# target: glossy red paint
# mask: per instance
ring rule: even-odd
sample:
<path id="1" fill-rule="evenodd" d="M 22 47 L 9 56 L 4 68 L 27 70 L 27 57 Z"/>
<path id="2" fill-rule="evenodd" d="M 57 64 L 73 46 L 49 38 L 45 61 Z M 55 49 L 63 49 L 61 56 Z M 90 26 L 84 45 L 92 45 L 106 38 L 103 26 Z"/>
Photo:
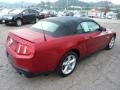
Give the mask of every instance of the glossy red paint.
<path id="1" fill-rule="evenodd" d="M 14 43 L 16 42 L 16 43 L 21 43 L 21 44 L 30 46 L 30 47 L 35 50 L 29 55 L 19 55 L 12 47 L 13 44 L 14 48 L 17 47 L 17 44 L 16 45 L 16 46 L 13 43 L 10 47 L 8 44 L 8 40 L 6 44 L 6 49 L 9 54 L 9 55 L 12 59 L 12 63 L 19 68 L 23 69 L 24 70 L 29 71 L 33 73 L 41 73 L 50 71 L 54 71 L 58 65 L 62 56 L 67 52 L 71 50 L 76 50 L 79 52 L 80 56 L 80 58 L 88 55 L 96 51 L 97 50 L 104 48 L 107 45 L 114 33 L 113 33 L 110 31 L 99 31 L 90 33 L 80 34 L 71 35 L 57 38 L 58 37 L 54 37 L 47 35 L 46 36 L 47 41 L 45 41 L 43 34 L 44 33 L 39 33 L 26 29 L 22 30 L 19 30 L 13 31 L 8 34 L 8 38 L 12 38 Z"/>

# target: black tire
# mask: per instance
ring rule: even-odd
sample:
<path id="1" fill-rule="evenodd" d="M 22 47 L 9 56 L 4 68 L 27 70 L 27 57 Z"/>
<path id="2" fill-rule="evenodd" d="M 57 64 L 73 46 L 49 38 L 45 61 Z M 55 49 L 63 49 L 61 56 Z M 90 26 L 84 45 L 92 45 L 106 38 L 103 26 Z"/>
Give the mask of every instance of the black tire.
<path id="1" fill-rule="evenodd" d="M 35 23 L 39 22 L 39 18 L 36 18 L 36 19 Z"/>
<path id="2" fill-rule="evenodd" d="M 109 50 L 113 48 L 114 46 L 115 40 L 115 36 L 111 37 L 111 38 L 108 44 L 105 48 L 107 50 Z"/>
<path id="3" fill-rule="evenodd" d="M 21 19 L 17 19 L 16 22 L 16 26 L 20 27 L 20 25 L 21 27 L 23 23 Z"/>
<path id="4" fill-rule="evenodd" d="M 27 78 L 34 78 L 35 76 L 36 75 L 25 74 L 24 76 Z"/>
<path id="5" fill-rule="evenodd" d="M 76 67 L 78 59 L 78 55 L 74 52 L 72 51 L 67 53 L 66 53 L 60 61 L 60 63 L 58 67 L 57 72 L 60 76 L 65 77 L 66 77 L 71 74 L 72 74 Z M 75 63 L 74 67 L 71 72 L 67 73 L 64 73 L 62 69 L 66 67 L 68 65 L 64 66 L 63 68 L 63 62 L 64 64 L 67 60 L 67 64 L 68 64 L 67 58 L 71 55 L 73 55 L 75 58 Z"/>
<path id="6" fill-rule="evenodd" d="M 35 18 L 35 20 L 30 23 L 33 24 L 34 24 L 38 22 L 39 20 L 39 18 Z"/>

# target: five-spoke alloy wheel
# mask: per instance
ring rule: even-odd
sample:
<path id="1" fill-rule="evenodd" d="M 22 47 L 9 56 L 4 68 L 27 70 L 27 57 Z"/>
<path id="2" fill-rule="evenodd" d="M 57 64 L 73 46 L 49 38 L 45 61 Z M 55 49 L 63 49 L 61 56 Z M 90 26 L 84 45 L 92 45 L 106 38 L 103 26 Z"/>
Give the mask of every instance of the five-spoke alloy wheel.
<path id="1" fill-rule="evenodd" d="M 78 55 L 74 52 L 67 52 L 69 53 L 65 54 L 61 61 L 61 62 L 59 66 L 58 71 L 59 75 L 65 77 L 71 74 L 74 70 L 77 64 L 78 59 Z"/>
<path id="2" fill-rule="evenodd" d="M 107 44 L 106 49 L 108 49 L 108 50 L 113 48 L 113 47 L 115 43 L 115 36 L 113 36 L 110 41 L 108 45 Z"/>

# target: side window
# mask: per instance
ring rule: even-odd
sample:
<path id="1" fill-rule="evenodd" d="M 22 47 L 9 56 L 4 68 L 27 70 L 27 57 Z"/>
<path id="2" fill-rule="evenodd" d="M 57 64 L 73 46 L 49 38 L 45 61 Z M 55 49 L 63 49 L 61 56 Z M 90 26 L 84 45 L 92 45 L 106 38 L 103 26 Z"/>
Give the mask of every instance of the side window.
<path id="1" fill-rule="evenodd" d="M 88 22 L 88 26 L 91 32 L 94 31 L 98 30 L 99 29 L 99 25 L 94 22 Z"/>
<path id="2" fill-rule="evenodd" d="M 85 33 L 89 32 L 93 32 L 98 30 L 99 29 L 99 25 L 94 22 L 90 21 L 86 22 L 82 22 L 81 25 L 84 30 Z"/>
<path id="3" fill-rule="evenodd" d="M 36 13 L 35 12 L 35 10 L 29 9 L 29 13 L 32 14 Z"/>
<path id="4" fill-rule="evenodd" d="M 89 27 L 87 22 L 82 22 L 81 25 L 84 30 L 84 32 L 90 32 Z"/>
<path id="5" fill-rule="evenodd" d="M 77 27 L 76 32 L 77 33 L 83 33 L 83 30 L 81 25 L 80 23 Z"/>
<path id="6" fill-rule="evenodd" d="M 28 10 L 24 10 L 26 11 L 23 11 L 23 15 L 28 15 L 29 14 Z"/>

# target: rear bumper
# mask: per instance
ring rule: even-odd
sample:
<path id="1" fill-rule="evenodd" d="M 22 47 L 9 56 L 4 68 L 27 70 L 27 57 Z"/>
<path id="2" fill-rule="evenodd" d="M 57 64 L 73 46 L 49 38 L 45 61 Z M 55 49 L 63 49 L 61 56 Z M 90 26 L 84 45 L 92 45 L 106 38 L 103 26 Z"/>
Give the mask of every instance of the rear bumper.
<path id="1" fill-rule="evenodd" d="M 7 51 L 6 53 L 8 60 L 11 64 L 16 70 L 19 74 L 24 74 L 26 76 L 34 76 L 35 74 L 28 70 L 17 66 L 12 62 L 12 58 Z"/>
<path id="2" fill-rule="evenodd" d="M 43 73 L 52 72 L 56 69 L 57 66 L 59 61 L 57 60 L 60 60 L 56 58 L 59 58 L 58 55 L 57 56 L 55 52 L 51 53 L 52 52 L 47 50 L 43 52 L 44 49 L 40 51 L 37 51 L 37 48 L 35 49 L 36 51 L 34 54 L 29 55 L 25 56 L 27 55 L 18 55 L 11 47 L 10 49 L 10 45 L 9 47 L 7 43 L 6 42 L 5 46 L 8 59 L 12 65 L 13 65 L 16 70 L 17 68 L 17 71 L 24 74 L 28 73 L 32 74 L 30 73 L 37 75 L 42 73 L 43 75 Z"/>

